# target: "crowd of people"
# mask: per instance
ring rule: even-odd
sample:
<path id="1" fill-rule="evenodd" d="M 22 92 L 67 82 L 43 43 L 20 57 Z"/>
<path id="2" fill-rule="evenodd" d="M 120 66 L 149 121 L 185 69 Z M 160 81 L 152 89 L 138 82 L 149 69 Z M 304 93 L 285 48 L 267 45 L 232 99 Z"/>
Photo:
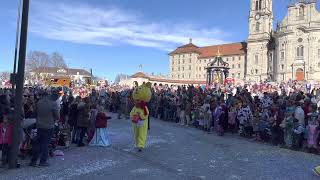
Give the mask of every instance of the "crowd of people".
<path id="1" fill-rule="evenodd" d="M 171 86 L 153 84 L 152 89 L 152 97 L 148 105 L 150 116 L 161 120 L 174 122 L 186 126 L 194 127 L 209 133 L 217 133 L 220 137 L 227 133 L 237 133 L 241 136 L 263 142 L 267 142 L 283 147 L 315 153 L 319 153 L 320 130 L 319 126 L 320 120 L 319 112 L 320 98 L 320 87 L 306 83 L 301 84 L 293 83 L 271 84 L 221 85 L 217 84 L 209 87 L 203 86 Z M 131 97 L 132 89 L 128 87 L 113 86 L 96 89 L 88 89 L 73 91 L 72 89 L 56 88 L 28 87 L 24 91 L 22 124 L 29 124 L 23 126 L 21 140 L 21 153 L 26 155 L 31 146 L 31 166 L 38 166 L 37 160 L 40 156 L 40 166 L 48 166 L 47 160 L 54 146 L 53 141 L 62 146 L 67 146 L 72 143 L 80 147 L 87 145 L 109 146 L 110 142 L 107 133 L 107 120 L 111 118 L 106 115 L 107 111 L 119 114 L 118 119 L 124 118 L 129 119 L 130 111 L 135 105 Z M 0 89 L 0 149 L 2 153 L 2 165 L 6 166 L 8 162 L 8 153 L 10 149 L 12 124 L 14 109 L 14 96 L 9 89 Z M 33 130 L 37 128 L 35 136 L 32 132 L 30 124 L 35 124 Z M 150 117 L 148 125 L 150 127 Z M 36 123 L 27 123 L 32 121 Z"/>
<path id="2" fill-rule="evenodd" d="M 111 118 L 106 115 L 105 107 L 100 105 L 101 99 L 97 95 L 95 90 L 90 90 L 90 95 L 84 96 L 76 95 L 75 97 L 72 90 L 68 90 L 64 88 L 52 88 L 30 87 L 24 89 L 23 102 L 21 122 L 20 152 L 20 156 L 24 158 L 29 155 L 31 156 L 30 166 L 48 166 L 48 155 L 54 155 L 54 151 L 57 146 L 68 146 L 72 143 L 80 147 L 84 146 L 87 144 L 95 146 L 109 146 L 110 142 L 108 138 L 107 129 L 107 120 Z M 13 127 L 14 109 L 14 95 L 10 89 L 0 89 L 0 150 L 2 151 L 1 160 L 2 160 L 1 167 L 5 167 L 8 165 L 9 153 L 11 146 L 11 131 Z M 38 163 L 39 157 L 41 161 Z"/>
<path id="3" fill-rule="evenodd" d="M 301 150 L 306 150 L 309 152 L 318 153 L 319 142 L 320 138 L 319 133 L 319 127 L 320 119 L 319 115 L 320 89 L 313 85 L 306 83 L 302 84 L 292 83 L 293 84 L 284 83 L 275 85 L 269 84 L 259 84 L 239 86 L 228 86 L 200 87 L 186 86 L 170 88 L 155 86 L 153 98 L 150 104 L 151 114 L 154 118 L 159 118 L 165 121 L 172 121 L 187 126 L 193 126 L 209 133 L 216 132 L 219 136 L 223 136 L 225 132 L 237 133 L 241 136 L 264 142 L 269 142 L 275 145 L 292 149 Z"/>

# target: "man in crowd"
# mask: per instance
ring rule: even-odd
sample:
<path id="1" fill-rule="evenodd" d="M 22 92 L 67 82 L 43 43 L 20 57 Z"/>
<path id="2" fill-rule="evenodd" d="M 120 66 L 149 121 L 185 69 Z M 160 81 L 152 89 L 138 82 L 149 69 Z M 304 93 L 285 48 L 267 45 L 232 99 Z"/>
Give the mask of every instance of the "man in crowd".
<path id="1" fill-rule="evenodd" d="M 40 93 L 42 97 L 41 98 L 38 102 L 37 105 L 37 119 L 36 123 L 37 129 L 37 136 L 34 143 L 33 147 L 33 151 L 32 153 L 33 155 L 30 164 L 30 166 L 36 166 L 39 157 L 40 155 L 40 161 L 39 166 L 49 166 L 48 161 L 47 163 L 49 149 L 48 148 L 55 124 L 55 121 L 59 119 L 59 108 L 57 103 L 50 98 L 49 94 L 44 91 Z"/>

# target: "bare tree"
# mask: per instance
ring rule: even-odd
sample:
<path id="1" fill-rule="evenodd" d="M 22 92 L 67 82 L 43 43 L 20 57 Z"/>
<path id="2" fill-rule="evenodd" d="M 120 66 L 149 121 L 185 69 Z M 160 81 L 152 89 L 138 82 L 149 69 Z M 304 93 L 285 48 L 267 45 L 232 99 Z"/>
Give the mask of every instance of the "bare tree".
<path id="1" fill-rule="evenodd" d="M 54 52 L 50 57 L 51 66 L 53 67 L 60 68 L 67 68 L 67 66 L 64 59 L 62 55 L 57 52 Z"/>
<path id="2" fill-rule="evenodd" d="M 10 80 L 10 73 L 8 72 L 0 72 L 0 82 L 2 82 Z"/>
<path id="3" fill-rule="evenodd" d="M 38 81 L 38 80 L 46 77 L 40 77 L 41 72 L 40 68 L 46 68 L 50 66 L 51 65 L 50 60 L 50 58 L 48 54 L 44 52 L 40 51 L 30 51 L 27 56 L 26 63 L 26 78 L 32 81 Z M 32 72 L 34 73 L 29 73 Z"/>
<path id="4" fill-rule="evenodd" d="M 35 70 L 42 67 L 49 67 L 51 65 L 49 55 L 47 53 L 40 51 L 30 51 L 27 56 L 26 65 L 26 70 L 29 72 L 33 70 Z"/>

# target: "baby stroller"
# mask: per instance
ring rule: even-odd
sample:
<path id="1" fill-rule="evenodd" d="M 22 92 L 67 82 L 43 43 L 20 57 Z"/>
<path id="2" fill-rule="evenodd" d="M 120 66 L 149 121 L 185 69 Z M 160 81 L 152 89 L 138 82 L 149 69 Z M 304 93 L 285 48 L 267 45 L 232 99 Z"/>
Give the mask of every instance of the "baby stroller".
<path id="1" fill-rule="evenodd" d="M 24 137 L 22 143 L 20 147 L 20 158 L 25 159 L 28 155 L 31 156 L 32 154 L 32 144 L 34 144 L 36 140 L 37 133 L 36 124 L 36 119 L 24 119 L 22 123 L 22 128 L 24 133 Z"/>
<path id="2" fill-rule="evenodd" d="M 23 160 L 24 159 L 28 156 L 32 156 L 32 146 L 36 145 L 37 144 L 39 140 L 37 136 L 36 121 L 35 119 L 26 119 L 22 126 L 25 135 L 24 138 L 23 142 L 20 148 L 20 152 L 21 152 L 20 156 Z M 49 144 L 49 154 L 52 158 L 54 155 L 53 151 L 54 152 L 58 145 L 61 146 L 65 146 L 65 134 L 61 132 L 59 125 L 56 123 L 54 128 L 54 132 Z"/>

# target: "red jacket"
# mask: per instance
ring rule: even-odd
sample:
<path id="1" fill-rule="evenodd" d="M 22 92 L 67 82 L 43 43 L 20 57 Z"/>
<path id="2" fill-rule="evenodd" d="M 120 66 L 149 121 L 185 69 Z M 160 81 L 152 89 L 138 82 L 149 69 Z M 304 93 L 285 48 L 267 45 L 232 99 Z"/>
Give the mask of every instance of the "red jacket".
<path id="1" fill-rule="evenodd" d="M 95 121 L 96 128 L 106 128 L 107 126 L 107 120 L 112 118 L 106 116 L 105 113 L 99 112 L 96 117 L 96 123 Z"/>
<path id="2" fill-rule="evenodd" d="M 6 144 L 10 145 L 11 143 L 11 135 L 12 127 L 13 125 L 11 123 L 7 126 L 6 131 L 3 138 L 3 123 L 0 123 L 0 144 Z"/>

